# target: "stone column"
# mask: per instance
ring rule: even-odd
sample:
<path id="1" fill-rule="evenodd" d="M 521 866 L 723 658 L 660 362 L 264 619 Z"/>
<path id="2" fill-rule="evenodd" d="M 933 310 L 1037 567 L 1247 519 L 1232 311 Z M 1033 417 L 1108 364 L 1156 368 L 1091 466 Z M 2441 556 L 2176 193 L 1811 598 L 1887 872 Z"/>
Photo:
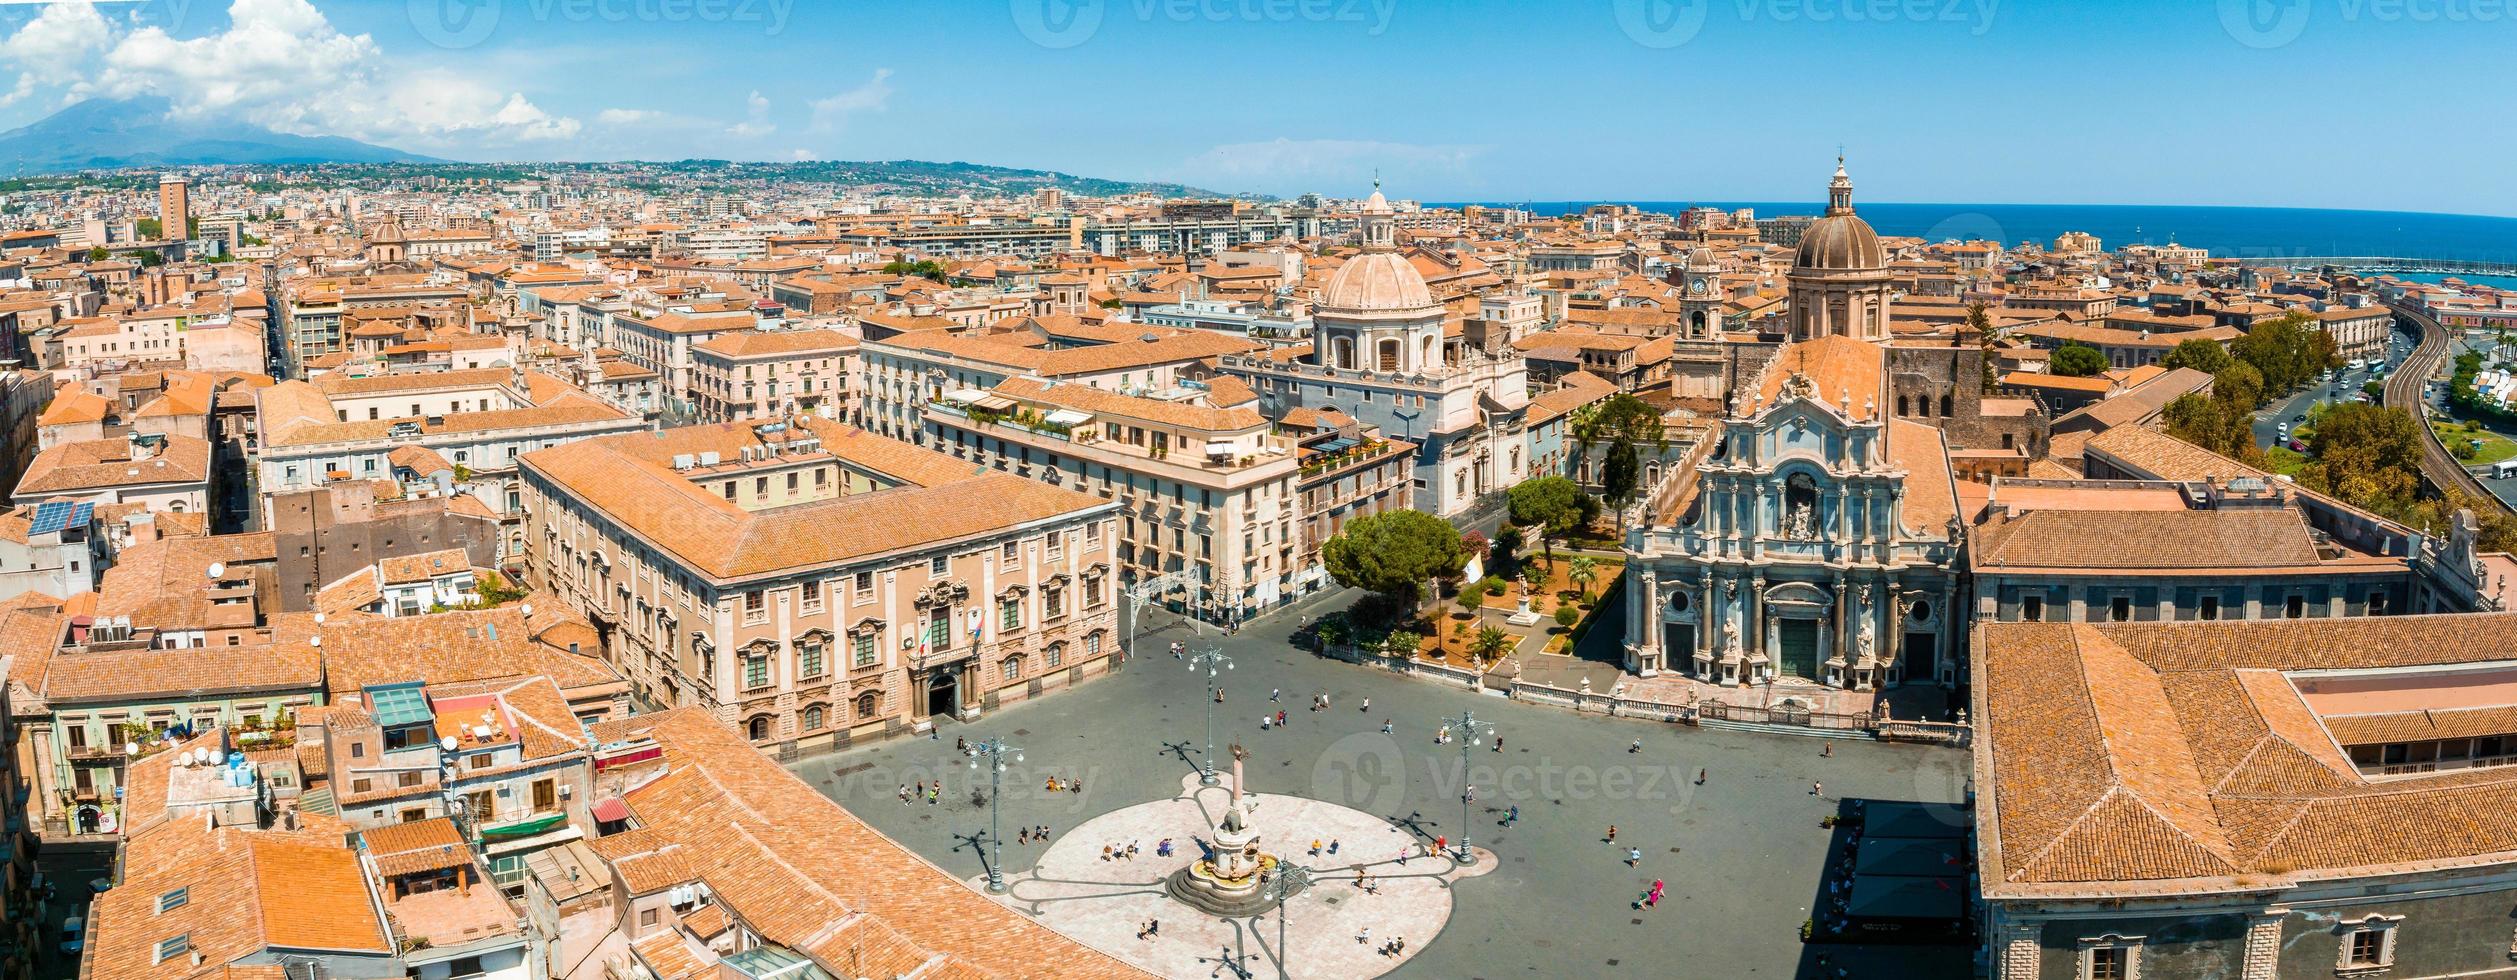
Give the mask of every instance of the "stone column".
<path id="1" fill-rule="evenodd" d="M 1744 598 L 1748 614 L 1748 627 L 1742 641 L 1743 651 L 1749 650 L 1766 653 L 1769 658 L 1769 671 L 1772 666 L 1770 661 L 1772 654 L 1766 650 L 1765 615 L 1762 606 L 1762 596 L 1765 586 L 1765 579 L 1761 570 L 1752 573 L 1749 587 Z M 1747 654 L 1743 652 L 1743 660 Z"/>
<path id="2" fill-rule="evenodd" d="M 2272 980 L 2276 977 L 2281 945 L 2282 927 L 2289 910 L 2277 907 L 2260 911 L 2249 916 L 2245 941 L 2241 980 Z"/>
<path id="3" fill-rule="evenodd" d="M 1640 602 L 1642 606 L 1641 618 L 1643 625 L 1642 661 L 1637 672 L 1640 676 L 1654 676 L 1662 662 L 1665 643 L 1663 636 L 1665 629 L 1662 611 L 1665 607 L 1657 587 L 1657 575 L 1653 568 L 1647 565 L 1641 568 L 1641 585 L 1629 597 L 1630 606 Z"/>

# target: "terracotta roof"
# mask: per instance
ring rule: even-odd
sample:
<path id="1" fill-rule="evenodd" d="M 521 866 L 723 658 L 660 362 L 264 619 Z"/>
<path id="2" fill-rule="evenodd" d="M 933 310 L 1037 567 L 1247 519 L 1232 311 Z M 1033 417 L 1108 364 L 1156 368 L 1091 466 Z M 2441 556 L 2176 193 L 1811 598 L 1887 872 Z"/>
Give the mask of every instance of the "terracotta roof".
<path id="1" fill-rule="evenodd" d="M 585 440 L 525 455 L 523 467 L 673 554 L 684 566 L 725 581 L 795 569 L 821 567 L 1115 506 L 1100 499 L 1006 473 L 980 469 L 952 457 L 823 420 L 807 418 L 798 423 L 819 438 L 821 449 L 854 468 L 883 475 L 888 489 L 748 511 L 670 467 L 674 456 L 710 450 L 731 461 L 742 447 L 760 444 L 755 423 L 723 423 Z"/>
<path id="2" fill-rule="evenodd" d="M 20 497 L 124 487 L 204 482 L 209 478 L 211 462 L 210 444 L 202 439 L 171 433 L 163 435 L 164 449 L 149 460 L 130 460 L 131 445 L 127 439 L 86 440 L 58 443 L 36 455 L 13 492 Z"/>
<path id="3" fill-rule="evenodd" d="M 1763 373 L 1763 383 L 1749 408 L 1750 415 L 1776 402 L 1785 386 L 1793 377 L 1805 377 L 1813 384 L 1815 398 L 1857 422 L 1878 418 L 1884 407 L 1880 404 L 1885 374 L 1885 347 L 1838 334 L 1784 345 Z"/>
<path id="4" fill-rule="evenodd" d="M 2206 510 L 2120 510 L 2044 509 L 1974 527 L 1970 552 L 1976 568 L 2008 570 L 2031 568 L 2100 569 L 2264 568 L 2319 565 L 2321 558 L 2303 513 L 2291 507 L 2242 507 Z M 2173 547 L 2124 547 L 2132 539 L 2174 543 Z"/>

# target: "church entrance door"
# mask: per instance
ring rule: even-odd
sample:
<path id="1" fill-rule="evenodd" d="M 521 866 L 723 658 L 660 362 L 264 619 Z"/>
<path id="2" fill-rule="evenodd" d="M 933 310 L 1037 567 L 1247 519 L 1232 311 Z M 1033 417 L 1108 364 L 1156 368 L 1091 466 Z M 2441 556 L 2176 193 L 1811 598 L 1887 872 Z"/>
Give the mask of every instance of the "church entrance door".
<path id="1" fill-rule="evenodd" d="M 1903 649 L 1900 658 L 1904 665 L 1903 679 L 1905 683 L 1930 683 L 1936 681 L 1936 635 L 1929 633 L 1908 633 L 1905 637 Z"/>
<path id="2" fill-rule="evenodd" d="M 1812 619 L 1781 619 L 1776 622 L 1779 649 L 1778 670 L 1783 675 L 1814 679 L 1818 677 L 1819 653 L 1819 623 Z"/>

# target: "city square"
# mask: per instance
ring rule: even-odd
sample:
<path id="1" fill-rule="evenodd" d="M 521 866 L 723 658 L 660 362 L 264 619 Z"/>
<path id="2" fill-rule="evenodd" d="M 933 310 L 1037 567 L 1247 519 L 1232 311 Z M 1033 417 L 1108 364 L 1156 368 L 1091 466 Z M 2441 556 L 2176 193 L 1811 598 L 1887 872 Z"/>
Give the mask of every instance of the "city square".
<path id="1" fill-rule="evenodd" d="M 1307 866 L 1338 867 L 1312 887 L 1346 904 L 1401 902 L 1397 876 L 1420 872 L 1430 857 L 1397 866 L 1389 842 L 1470 836 L 1488 874 L 1447 882 L 1448 920 L 1429 933 L 1405 933 L 1411 953 L 1402 963 L 1364 957 L 1396 977 L 1546 976 L 1578 969 L 1589 975 L 1818 976 L 1821 954 L 1858 977 L 1938 977 L 1968 970 L 1966 947 L 1801 945 L 1798 933 L 1823 885 L 1831 832 L 1820 825 L 1848 798 L 1962 804 L 1968 779 L 1964 752 L 1933 747 L 1694 728 L 1589 715 L 1506 700 L 1312 655 L 1291 641 L 1301 617 L 1341 607 L 1355 593 L 1335 589 L 1226 635 L 1159 612 L 1149 614 L 1133 655 L 1118 672 L 1053 697 L 990 712 L 973 723 L 942 722 L 932 737 L 907 737 L 809 758 L 790 767 L 810 784 L 940 867 L 983 888 L 989 808 L 972 803 L 985 778 L 955 746 L 1000 737 L 1024 754 L 1003 776 L 1004 871 L 1015 884 L 1010 903 L 1069 936 L 1126 959 L 1146 918 L 1159 918 L 1164 936 L 1197 928 L 1202 912 L 1147 896 L 1086 926 L 1032 908 L 1024 882 L 1044 866 L 1152 881 L 1155 838 L 1105 825 L 1110 815 L 1185 795 L 1205 759 L 1205 710 L 1214 708 L 1216 763 L 1228 781 L 1231 744 L 1248 750 L 1250 790 L 1264 800 L 1255 817 L 1275 851 Z M 1340 953 L 1361 948 L 1352 929 L 1375 922 L 1370 947 L 1382 944 L 1402 920 L 1296 905 L 1288 928 Z M 1387 836 L 1342 839 L 1339 855 L 1308 856 L 1315 829 L 1290 817 L 1298 799 L 1371 814 Z M 1474 800 L 1462 824 L 1461 737 L 1436 745 L 1437 731 L 1466 711 L 1494 728 L 1466 754 Z M 1276 976 L 1274 915 L 1230 934 L 1256 976 Z M 1207 700 L 1206 676 L 1169 652 L 1171 642 L 1232 657 L 1220 706 Z M 1110 843 L 1141 842 L 1143 867 L 1111 871 L 1094 855 Z M 1302 962 L 1306 940 L 1295 938 L 1284 976 L 1364 975 Z M 902 786 L 942 779 L 939 803 L 901 802 Z M 1361 897 L 1347 867 L 1369 861 L 1384 893 Z M 1666 898 L 1647 911 L 1638 901 L 1656 879 L 1667 882 Z M 1015 843 L 1013 833 L 1044 825 L 1050 845 Z M 1220 964 L 1199 961 L 1172 976 L 1205 975 Z M 1288 723 L 1261 729 L 1258 717 L 1281 709 Z"/>

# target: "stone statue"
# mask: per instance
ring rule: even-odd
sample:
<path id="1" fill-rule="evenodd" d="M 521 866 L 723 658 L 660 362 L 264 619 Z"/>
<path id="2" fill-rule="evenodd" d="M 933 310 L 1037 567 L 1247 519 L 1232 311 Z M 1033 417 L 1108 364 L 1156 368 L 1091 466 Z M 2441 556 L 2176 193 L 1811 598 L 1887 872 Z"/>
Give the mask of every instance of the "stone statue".
<path id="1" fill-rule="evenodd" d="M 1722 640 L 1722 652 L 1726 655 L 1736 655 L 1739 650 L 1740 637 L 1736 622 L 1726 622 L 1723 627 Z"/>
<path id="2" fill-rule="evenodd" d="M 1875 639 L 1873 626 L 1866 617 L 1858 629 L 1856 637 L 1856 646 L 1857 662 L 1870 662 L 1873 658 Z"/>
<path id="3" fill-rule="evenodd" d="M 1809 539 L 1815 537 L 1814 508 L 1808 502 L 1797 502 L 1792 504 L 1785 521 L 1785 536 L 1794 539 Z"/>

